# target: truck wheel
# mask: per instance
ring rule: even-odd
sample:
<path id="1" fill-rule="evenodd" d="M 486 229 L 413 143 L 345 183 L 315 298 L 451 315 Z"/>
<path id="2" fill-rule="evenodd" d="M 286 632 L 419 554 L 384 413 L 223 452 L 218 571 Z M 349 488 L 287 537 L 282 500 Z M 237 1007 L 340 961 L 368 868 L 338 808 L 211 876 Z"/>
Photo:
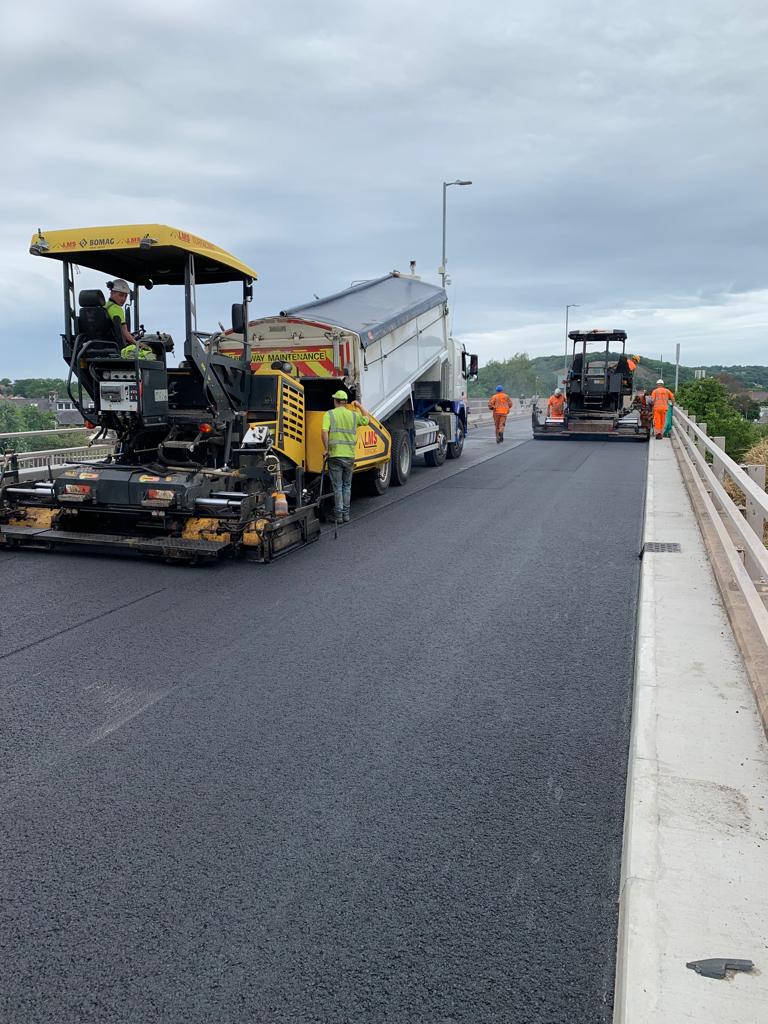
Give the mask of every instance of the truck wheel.
<path id="1" fill-rule="evenodd" d="M 369 496 L 381 496 L 387 491 L 390 485 L 392 465 L 391 460 L 388 460 L 376 469 L 364 472 L 359 474 L 359 478 L 360 488 L 363 493 Z"/>
<path id="2" fill-rule="evenodd" d="M 465 431 L 464 426 L 460 423 L 457 428 L 456 442 L 452 442 L 447 445 L 447 458 L 452 459 L 459 459 L 463 450 L 465 438 Z"/>
<path id="3" fill-rule="evenodd" d="M 442 465 L 445 461 L 447 453 L 447 439 L 444 433 L 439 432 L 437 438 L 438 448 L 425 453 L 424 457 L 426 465 L 432 467 L 437 467 Z"/>
<path id="4" fill-rule="evenodd" d="M 396 431 L 392 432 L 391 486 L 401 486 L 405 484 L 411 472 L 413 458 L 409 434 L 404 431 Z"/>

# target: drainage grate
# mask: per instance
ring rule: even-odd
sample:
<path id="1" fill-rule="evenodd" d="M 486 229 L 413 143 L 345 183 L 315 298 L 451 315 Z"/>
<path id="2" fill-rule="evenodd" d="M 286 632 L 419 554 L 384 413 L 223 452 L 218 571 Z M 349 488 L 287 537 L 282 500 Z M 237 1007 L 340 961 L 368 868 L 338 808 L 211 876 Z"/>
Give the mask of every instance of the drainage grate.
<path id="1" fill-rule="evenodd" d="M 646 542 L 643 546 L 643 552 L 654 552 L 658 553 L 665 552 L 681 552 L 681 546 L 679 543 L 659 542 Z"/>

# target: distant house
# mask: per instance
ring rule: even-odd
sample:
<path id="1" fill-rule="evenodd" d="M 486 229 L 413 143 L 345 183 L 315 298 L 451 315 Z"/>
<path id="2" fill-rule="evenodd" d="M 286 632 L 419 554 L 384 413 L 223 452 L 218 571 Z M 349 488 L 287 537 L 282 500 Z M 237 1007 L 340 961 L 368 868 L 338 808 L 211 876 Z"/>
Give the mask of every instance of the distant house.
<path id="1" fill-rule="evenodd" d="M 32 399 L 24 397 L 11 395 L 9 396 L 4 396 L 2 400 L 8 402 L 17 407 L 40 407 L 39 405 L 40 399 Z"/>
<path id="2" fill-rule="evenodd" d="M 51 405 L 51 411 L 53 411 L 56 417 L 57 425 L 64 427 L 72 427 L 81 426 L 84 421 L 82 416 L 70 399 L 60 399 L 54 395 L 54 401 Z"/>
<path id="3" fill-rule="evenodd" d="M 768 403 L 768 390 L 763 390 L 749 389 L 747 392 L 751 400 L 761 405 L 764 405 Z"/>
<path id="4" fill-rule="evenodd" d="M 10 396 L 4 399 L 19 407 L 33 407 L 43 411 L 49 411 L 54 413 L 57 425 L 61 427 L 79 427 L 85 421 L 69 398 L 63 399 L 59 398 L 56 392 L 52 392 L 46 397 L 29 398 L 18 396 Z"/>

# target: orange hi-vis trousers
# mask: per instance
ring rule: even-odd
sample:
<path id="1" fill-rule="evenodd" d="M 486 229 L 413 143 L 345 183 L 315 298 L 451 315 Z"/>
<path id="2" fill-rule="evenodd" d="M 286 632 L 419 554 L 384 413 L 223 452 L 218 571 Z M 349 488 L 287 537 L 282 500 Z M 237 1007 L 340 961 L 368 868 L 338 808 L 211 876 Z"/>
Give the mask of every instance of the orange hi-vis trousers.
<path id="1" fill-rule="evenodd" d="M 656 402 L 653 408 L 654 434 L 662 434 L 664 430 L 668 409 L 668 405 L 663 405 L 663 406 Z"/>
<path id="2" fill-rule="evenodd" d="M 498 413 L 494 412 L 493 416 L 495 431 L 497 436 L 503 433 L 508 413 Z"/>
<path id="3" fill-rule="evenodd" d="M 565 411 L 565 399 L 553 397 L 548 401 L 547 410 L 547 414 L 550 419 L 563 420 Z"/>

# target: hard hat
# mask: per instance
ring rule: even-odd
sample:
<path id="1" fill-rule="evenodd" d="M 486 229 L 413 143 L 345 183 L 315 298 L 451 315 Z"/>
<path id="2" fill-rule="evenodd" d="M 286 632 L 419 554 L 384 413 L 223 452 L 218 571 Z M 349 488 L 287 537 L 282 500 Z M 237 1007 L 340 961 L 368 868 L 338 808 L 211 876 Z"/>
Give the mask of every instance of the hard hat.
<path id="1" fill-rule="evenodd" d="M 117 279 L 112 282 L 108 282 L 111 291 L 119 292 L 126 294 L 130 294 L 130 286 L 124 279 Z"/>
<path id="2" fill-rule="evenodd" d="M 559 396 L 560 395 L 563 393 L 559 387 L 555 389 L 554 394 Z"/>
<path id="3" fill-rule="evenodd" d="M 503 386 L 502 385 L 498 385 L 496 388 L 496 392 L 503 392 L 504 390 Z"/>
<path id="4" fill-rule="evenodd" d="M 660 378 L 659 378 L 656 383 L 658 385 L 662 385 L 664 384 L 664 380 Z"/>
<path id="5" fill-rule="evenodd" d="M 344 402 L 348 402 L 348 396 L 346 392 L 342 390 L 338 390 L 332 395 L 332 399 Z"/>

